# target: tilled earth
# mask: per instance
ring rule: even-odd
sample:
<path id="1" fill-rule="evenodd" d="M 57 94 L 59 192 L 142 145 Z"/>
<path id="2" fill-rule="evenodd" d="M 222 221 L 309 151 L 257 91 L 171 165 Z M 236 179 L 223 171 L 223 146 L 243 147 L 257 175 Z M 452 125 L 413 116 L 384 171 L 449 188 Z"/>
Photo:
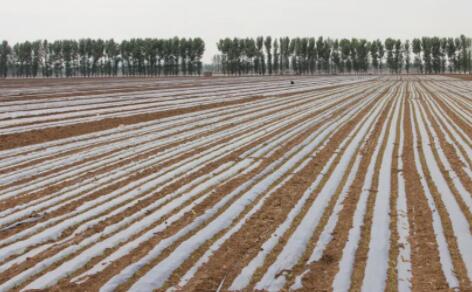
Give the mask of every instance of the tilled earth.
<path id="1" fill-rule="evenodd" d="M 472 291 L 472 81 L 442 76 L 351 76 L 279 77 L 217 78 L 152 78 L 17 80 L 0 80 L 0 291 L 36 290 L 61 291 L 355 291 Z"/>

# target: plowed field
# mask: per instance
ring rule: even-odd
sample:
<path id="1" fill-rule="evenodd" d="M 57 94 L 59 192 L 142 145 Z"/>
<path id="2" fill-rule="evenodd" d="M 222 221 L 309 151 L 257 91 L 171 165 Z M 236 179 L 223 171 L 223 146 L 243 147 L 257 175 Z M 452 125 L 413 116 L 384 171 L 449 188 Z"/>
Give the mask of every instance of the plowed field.
<path id="1" fill-rule="evenodd" d="M 41 289 L 55 291 L 297 291 L 418 291 L 471 290 L 472 283 L 472 81 L 440 76 L 379 77 L 373 76 L 284 77 L 131 79 L 19 80 L 0 81 L 0 291 Z"/>

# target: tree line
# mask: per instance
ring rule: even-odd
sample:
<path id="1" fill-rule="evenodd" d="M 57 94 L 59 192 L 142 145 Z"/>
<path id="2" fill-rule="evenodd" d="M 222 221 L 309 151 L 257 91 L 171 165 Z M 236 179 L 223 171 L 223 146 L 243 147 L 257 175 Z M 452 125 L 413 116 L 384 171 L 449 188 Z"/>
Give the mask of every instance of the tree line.
<path id="1" fill-rule="evenodd" d="M 403 41 L 399 39 L 388 38 L 383 41 L 379 39 L 371 41 L 354 38 L 350 39 L 310 38 L 295 38 L 283 37 L 278 39 L 270 37 L 244 38 L 230 38 L 220 39 L 217 45 L 219 53 L 212 59 L 217 72 L 230 75 L 253 74 L 263 75 L 268 74 L 311 74 L 378 73 L 390 73 L 394 74 L 409 73 L 429 74 L 450 73 L 463 73 L 472 71 L 472 40 L 463 35 L 455 38 L 424 37 Z"/>
<path id="2" fill-rule="evenodd" d="M 0 77 L 64 77 L 81 76 L 85 77 L 96 76 L 146 76 L 169 75 L 188 75 L 201 74 L 202 68 L 202 58 L 205 48 L 205 42 L 200 38 L 181 38 L 176 37 L 168 39 L 148 38 L 143 39 L 137 38 L 116 42 L 112 39 L 106 40 L 99 39 L 59 40 L 52 42 L 47 40 L 27 41 L 11 45 L 6 41 L 0 42 Z"/>
<path id="3" fill-rule="evenodd" d="M 215 56 L 213 61 L 216 72 L 235 75 L 250 74 L 315 74 L 390 73 L 394 74 L 409 73 L 432 74 L 447 73 L 463 73 L 472 71 L 472 40 L 463 35 L 455 38 L 423 37 L 405 41 L 391 38 L 369 41 L 365 39 L 300 38 L 275 38 L 269 37 L 221 39 L 216 45 L 220 53 Z M 133 76 L 188 75 L 202 74 L 202 57 L 205 50 L 205 42 L 200 38 L 181 38 L 176 37 L 168 39 L 146 38 L 136 38 L 116 42 L 112 39 L 106 40 L 99 39 L 59 40 L 52 42 L 46 40 L 26 41 L 11 45 L 6 41 L 0 42 L 0 77 L 12 77 Z"/>

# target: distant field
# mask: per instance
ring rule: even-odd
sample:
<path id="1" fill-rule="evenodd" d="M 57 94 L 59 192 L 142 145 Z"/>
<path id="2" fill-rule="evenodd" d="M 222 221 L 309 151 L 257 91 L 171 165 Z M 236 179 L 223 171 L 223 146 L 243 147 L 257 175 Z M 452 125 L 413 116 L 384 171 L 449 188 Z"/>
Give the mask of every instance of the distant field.
<path id="1" fill-rule="evenodd" d="M 442 291 L 454 288 L 466 291 L 472 287 L 472 81 L 443 76 L 351 76 L 170 78 L 22 79 L 0 81 L 0 291 L 39 289 L 58 291 L 237 291 L 242 290 L 363 291 Z"/>

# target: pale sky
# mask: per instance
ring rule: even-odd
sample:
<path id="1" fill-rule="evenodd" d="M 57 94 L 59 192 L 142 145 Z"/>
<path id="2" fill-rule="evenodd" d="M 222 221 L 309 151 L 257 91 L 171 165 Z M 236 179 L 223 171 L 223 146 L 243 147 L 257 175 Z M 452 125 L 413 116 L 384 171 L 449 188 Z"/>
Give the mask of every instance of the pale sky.
<path id="1" fill-rule="evenodd" d="M 166 38 L 175 36 L 184 37 L 203 37 L 207 46 L 204 61 L 208 62 L 217 51 L 216 42 L 223 37 L 254 37 L 260 35 L 300 37 L 309 36 L 320 36 L 336 38 L 345 37 L 361 37 L 369 39 L 391 37 L 403 39 L 426 35 L 431 36 L 457 36 L 461 34 L 472 36 L 472 0 L 279 0 L 101 0 L 0 0 L 0 40 L 5 39 L 11 42 L 40 39 L 52 40 L 66 38 L 76 39 L 85 37 L 122 39 L 136 37 L 153 37 Z"/>

